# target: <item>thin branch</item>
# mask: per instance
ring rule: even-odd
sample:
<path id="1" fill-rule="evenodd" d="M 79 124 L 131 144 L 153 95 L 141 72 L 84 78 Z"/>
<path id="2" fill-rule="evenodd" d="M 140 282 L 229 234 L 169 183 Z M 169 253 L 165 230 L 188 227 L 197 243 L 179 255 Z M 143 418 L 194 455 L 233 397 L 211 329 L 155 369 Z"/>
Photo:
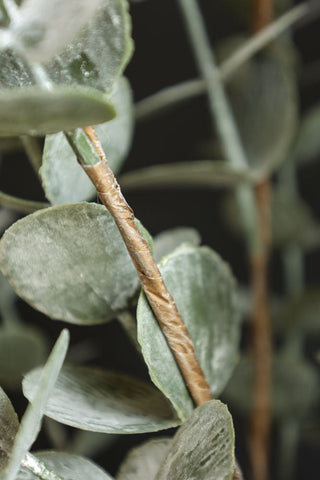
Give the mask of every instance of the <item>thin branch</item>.
<path id="1" fill-rule="evenodd" d="M 19 211 L 23 213 L 32 213 L 40 209 L 47 208 L 51 205 L 49 203 L 33 201 L 28 200 L 16 197 L 5 193 L 0 190 L 0 205 Z"/>
<path id="2" fill-rule="evenodd" d="M 269 43 L 283 33 L 300 20 L 308 15 L 308 19 L 313 20 L 320 12 L 319 8 L 315 9 L 314 4 L 304 3 L 291 9 L 269 25 L 249 39 L 242 45 L 226 60 L 221 64 L 219 70 L 211 75 L 210 81 L 214 82 L 218 77 L 221 81 L 225 81 L 233 75 L 241 65 L 248 60 Z M 172 107 L 184 101 L 205 93 L 207 89 L 207 81 L 204 79 L 193 79 L 164 89 L 142 100 L 136 104 L 135 111 L 137 120 L 144 120 L 154 115 L 167 108 Z M 313 12 L 313 16 L 309 15 Z"/>
<path id="3" fill-rule="evenodd" d="M 253 34 L 263 29 L 267 25 L 271 23 L 273 16 L 274 5 L 273 4 L 273 0 L 251 0 L 252 7 L 251 16 L 251 30 Z"/>
<path id="4" fill-rule="evenodd" d="M 140 233 L 136 225 L 133 212 L 123 196 L 119 186 L 107 162 L 106 157 L 93 127 L 86 127 L 84 131 L 99 156 L 99 162 L 95 164 L 93 160 L 88 166 L 88 160 L 82 158 L 73 139 L 72 134 L 67 134 L 68 139 L 75 152 L 82 167 L 95 186 L 98 194 L 102 202 L 113 216 L 137 271 L 141 284 L 152 309 L 175 357 L 195 404 L 199 405 L 211 399 L 211 392 L 195 354 L 195 350 L 187 329 L 172 297 L 166 287 L 147 243 Z"/>

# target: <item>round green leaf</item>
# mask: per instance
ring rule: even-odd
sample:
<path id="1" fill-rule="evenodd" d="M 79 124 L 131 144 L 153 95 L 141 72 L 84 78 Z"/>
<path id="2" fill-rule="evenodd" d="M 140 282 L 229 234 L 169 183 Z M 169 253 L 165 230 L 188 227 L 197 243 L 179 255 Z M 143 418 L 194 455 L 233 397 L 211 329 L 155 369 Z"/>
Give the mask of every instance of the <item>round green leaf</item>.
<path id="1" fill-rule="evenodd" d="M 194 344 L 197 357 L 209 383 L 214 396 L 219 395 L 230 377 L 237 357 L 239 337 L 239 318 L 236 307 L 235 284 L 231 273 L 228 267 L 215 252 L 206 247 L 198 247 L 183 245 L 160 262 L 160 270 L 166 284 L 175 301 L 188 329 Z M 183 378 L 170 349 L 143 293 L 139 299 L 137 312 L 138 338 L 152 380 L 171 401 L 182 420 L 186 419 L 191 413 L 194 408 Z"/>
<path id="2" fill-rule="evenodd" d="M 121 465 L 115 480 L 154 480 L 162 460 L 171 442 L 171 438 L 159 438 L 161 439 L 150 440 L 131 450 Z"/>
<path id="3" fill-rule="evenodd" d="M 0 243 L 0 267 L 5 277 L 20 296 L 37 309 L 55 319 L 60 319 L 71 323 L 90 324 L 104 322 L 114 318 L 116 311 L 124 309 L 135 294 L 139 284 L 137 274 L 118 230 L 111 215 L 104 206 L 96 204 L 81 203 L 53 207 L 36 212 L 15 223 L 5 234 Z M 148 241 L 150 237 L 138 222 L 139 229 Z"/>
<path id="4" fill-rule="evenodd" d="M 171 253 L 178 247 L 182 244 L 185 243 L 191 244 L 196 246 L 200 245 L 201 241 L 200 235 L 198 231 L 192 228 L 186 227 L 179 227 L 171 229 L 162 232 L 154 237 L 154 257 L 157 262 L 161 260 L 165 256 Z"/>
<path id="5" fill-rule="evenodd" d="M 0 329 L 0 384 L 8 388 L 13 389 L 20 388 L 23 375 L 33 368 L 41 364 L 45 361 L 48 352 L 46 339 L 38 330 L 31 328 L 20 327 L 13 329 Z"/>
<path id="6" fill-rule="evenodd" d="M 90 367 L 82 367 L 68 366 L 62 370 L 45 410 L 47 416 L 67 425 L 86 430 L 107 433 L 139 433 L 156 431 L 173 427 L 179 423 L 174 414 L 169 403 L 161 393 L 151 385 L 144 382 L 125 375 Z M 32 393 L 37 384 L 41 371 L 37 369 L 29 373 L 23 381 L 23 392 L 28 399 L 32 398 Z"/>
<path id="7" fill-rule="evenodd" d="M 227 83 L 227 89 L 241 138 L 250 166 L 255 169 L 259 176 L 263 176 L 272 172 L 286 157 L 296 131 L 298 107 L 297 83 L 293 66 L 288 60 L 292 54 L 292 48 L 287 44 L 277 42 L 266 50 L 262 51 L 237 71 Z"/>
<path id="8" fill-rule="evenodd" d="M 4 136 L 29 134 L 34 135 L 41 135 L 62 130 L 72 130 L 81 126 L 104 122 L 112 119 L 115 115 L 114 109 L 107 99 L 106 95 L 92 88 L 84 87 L 57 86 L 49 90 L 33 86 L 18 89 L 0 90 L 0 135 Z"/>
<path id="9" fill-rule="evenodd" d="M 77 455 L 74 455 L 66 453 L 51 451 L 45 451 L 34 454 L 37 459 L 44 463 L 48 469 L 59 475 L 64 479 L 71 480 L 112 480 L 112 477 L 90 460 Z M 39 480 L 39 477 L 35 475 L 25 468 L 21 468 L 15 480 Z"/>
<path id="10" fill-rule="evenodd" d="M 290 298 L 284 305 L 277 320 L 277 328 L 281 333 L 285 335 L 289 333 L 296 333 L 299 335 L 320 335 L 320 324 L 319 320 L 320 314 L 320 289 L 315 287 L 307 290 Z"/>
<path id="11" fill-rule="evenodd" d="M 163 459 L 162 464 L 154 480 L 183 480 L 187 479 L 198 480 L 206 480 L 210 479 L 219 480 L 230 480 L 233 478 L 234 466 L 234 435 L 232 419 L 227 407 L 217 400 L 212 400 L 197 408 L 178 431 L 172 441 L 166 455 Z"/>
<path id="12" fill-rule="evenodd" d="M 319 393 L 318 374 L 315 368 L 301 357 L 297 358 L 284 355 L 277 355 L 273 360 L 272 401 L 272 413 L 275 419 L 279 421 L 284 418 L 293 418 L 297 419 L 303 417 L 308 410 L 317 402 Z M 236 368 L 232 377 L 228 385 L 223 394 L 224 398 L 230 406 L 244 414 L 248 414 L 252 408 L 253 374 L 253 365 L 251 359 L 244 357 Z"/>
<path id="13" fill-rule="evenodd" d="M 52 204 L 69 203 L 91 199 L 96 193 L 94 186 L 77 161 L 76 157 L 63 133 L 46 136 L 43 157 L 43 161 L 40 173 L 44 190 L 47 198 Z M 128 82 L 123 76 L 117 83 L 110 97 L 110 101 L 113 105 L 117 113 L 116 118 L 106 123 L 97 126 L 96 130 L 103 148 L 106 153 L 109 164 L 115 174 L 118 172 L 128 152 L 131 140 L 133 130 L 132 97 L 130 87 Z"/>
<path id="14" fill-rule="evenodd" d="M 1 387 L 0 388 L 0 473 L 4 470 L 8 462 L 13 446 L 15 437 L 17 432 L 19 428 L 19 423 L 18 418 L 12 405 L 10 401 Z"/>

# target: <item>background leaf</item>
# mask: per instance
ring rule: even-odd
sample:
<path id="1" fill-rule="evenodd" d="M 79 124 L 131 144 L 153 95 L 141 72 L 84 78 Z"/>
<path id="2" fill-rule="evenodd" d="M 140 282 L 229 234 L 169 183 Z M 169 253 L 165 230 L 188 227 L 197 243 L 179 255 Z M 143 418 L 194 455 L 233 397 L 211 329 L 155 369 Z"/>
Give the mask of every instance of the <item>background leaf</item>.
<path id="1" fill-rule="evenodd" d="M 75 155 L 63 133 L 46 136 L 43 157 L 43 161 L 40 173 L 44 190 L 47 198 L 52 204 L 69 203 L 91 199 L 96 193 L 94 186 L 77 161 Z M 106 123 L 96 126 L 96 130 L 103 148 L 106 153 L 109 165 L 115 174 L 119 171 L 128 151 L 131 141 L 133 130 L 132 96 L 129 83 L 123 76 L 116 84 L 110 97 L 110 101 L 113 105 L 117 114 L 116 118 Z"/>
<path id="2" fill-rule="evenodd" d="M 320 153 L 320 138 L 319 134 L 320 126 L 320 106 L 318 103 L 304 115 L 302 119 L 297 138 L 293 147 L 292 155 L 299 163 L 303 164 L 310 160 L 315 159 Z"/>
<path id="3" fill-rule="evenodd" d="M 0 329 L 0 384 L 7 388 L 14 389 L 20 388 L 23 375 L 33 368 L 44 362 L 48 352 L 47 341 L 40 331 L 34 328 L 26 327 L 18 327 L 11 329 Z"/>
<path id="4" fill-rule="evenodd" d="M 290 60 L 292 53 L 291 44 L 278 41 L 245 64 L 227 83 L 227 89 L 244 148 L 246 152 L 250 166 L 255 169 L 259 177 L 271 173 L 285 159 L 296 130 L 298 101 L 295 71 Z"/>
<path id="5" fill-rule="evenodd" d="M 59 474 L 62 478 L 70 480 L 112 480 L 112 477 L 90 460 L 84 458 L 80 456 L 66 453 L 52 451 L 36 452 L 35 457 L 45 464 L 49 469 Z M 27 469 L 23 468 L 19 472 L 15 480 L 37 480 L 40 478 L 33 474 Z"/>
<path id="6" fill-rule="evenodd" d="M 53 207 L 39 211 L 15 223 L 5 234 L 0 243 L 0 267 L 4 275 L 17 293 L 29 303 L 52 318 L 80 324 L 93 324 L 107 321 L 115 317 L 115 312 L 126 307 L 138 289 L 139 283 L 137 274 L 118 230 L 111 215 L 103 205 L 81 203 Z M 138 225 L 147 242 L 150 238 L 142 226 Z"/>
<path id="7" fill-rule="evenodd" d="M 161 260 L 164 256 L 171 253 L 178 247 L 182 244 L 185 243 L 191 244 L 196 246 L 200 245 L 201 241 L 200 235 L 198 231 L 192 228 L 186 227 L 178 227 L 169 229 L 162 232 L 154 237 L 154 257 L 157 262 Z"/>
<path id="8" fill-rule="evenodd" d="M 166 284 L 175 301 L 187 327 L 194 344 L 197 357 L 211 388 L 213 395 L 217 396 L 221 393 L 232 372 L 236 360 L 239 337 L 239 318 L 236 309 L 235 286 L 233 278 L 228 267 L 215 252 L 206 247 L 198 247 L 183 245 L 165 258 L 160 264 L 160 270 Z M 193 405 L 185 384 L 172 353 L 143 293 L 139 299 L 137 312 L 138 338 L 152 380 L 171 401 L 176 409 L 181 419 L 185 419 L 192 413 Z"/>
<path id="9" fill-rule="evenodd" d="M 45 414 L 57 421 L 81 429 L 106 433 L 137 433 L 150 432 L 170 428 L 178 424 L 170 405 L 160 392 L 151 385 L 128 376 L 100 369 L 85 367 L 67 366 L 62 370 L 45 410 Z M 37 369 L 29 373 L 23 381 L 23 392 L 28 399 L 32 398 L 33 392 L 36 387 L 41 371 Z"/>
<path id="10" fill-rule="evenodd" d="M 273 357 L 272 404 L 272 413 L 275 419 L 279 421 L 285 418 L 301 419 L 312 406 L 317 402 L 319 394 L 318 374 L 315 368 L 308 362 L 301 357 L 297 358 L 282 354 Z M 252 407 L 253 366 L 251 361 L 248 357 L 244 357 L 236 368 L 232 377 L 223 395 L 224 398 L 231 407 L 243 414 L 248 414 Z"/>
<path id="11" fill-rule="evenodd" d="M 117 480 L 154 480 L 163 458 L 171 442 L 171 438 L 162 438 L 150 440 L 137 447 L 132 449 L 126 457 L 124 461 L 121 465 L 116 477 Z"/>
<path id="12" fill-rule="evenodd" d="M 234 464 L 234 435 L 232 419 L 227 407 L 217 400 L 212 400 L 200 406 L 193 412 L 191 416 L 177 432 L 163 461 L 155 480 L 183 480 L 187 478 L 195 480 L 206 480 L 210 478 L 217 480 L 229 480 L 233 478 Z"/>
<path id="13" fill-rule="evenodd" d="M 0 388 L 0 473 L 5 469 L 12 451 L 13 446 L 16 434 L 19 428 L 19 423 L 17 415 L 9 399 L 1 387 Z"/>

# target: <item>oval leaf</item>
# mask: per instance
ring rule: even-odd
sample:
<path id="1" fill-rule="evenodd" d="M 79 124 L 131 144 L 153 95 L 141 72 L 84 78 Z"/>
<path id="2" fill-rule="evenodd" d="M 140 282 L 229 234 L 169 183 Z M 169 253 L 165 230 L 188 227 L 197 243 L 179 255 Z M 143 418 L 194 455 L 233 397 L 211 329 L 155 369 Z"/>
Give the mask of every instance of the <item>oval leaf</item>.
<path id="1" fill-rule="evenodd" d="M 43 335 L 37 330 L 33 328 L 28 328 L 22 327 L 8 330 L 4 329 L 0 330 L 0 384 L 8 388 L 15 389 L 20 388 L 23 375 L 33 368 L 43 363 L 47 355 L 47 342 Z"/>
<path id="2" fill-rule="evenodd" d="M 245 181 L 253 181 L 253 176 L 249 169 L 236 167 L 226 162 L 221 161 L 203 160 L 189 162 L 182 162 L 165 165 L 157 165 L 126 173 L 120 177 L 120 185 L 125 189 L 157 188 L 180 187 L 184 188 L 191 187 L 220 187 L 233 186 Z"/>
<path id="3" fill-rule="evenodd" d="M 94 186 L 78 163 L 75 155 L 63 133 L 46 136 L 43 157 L 43 161 L 40 173 L 44 190 L 47 198 L 52 204 L 69 203 L 91 199 L 96 193 Z M 96 126 L 97 134 L 108 159 L 109 164 L 115 174 L 118 172 L 128 152 L 131 140 L 133 130 L 132 97 L 130 87 L 128 82 L 123 76 L 117 83 L 110 99 L 117 113 L 117 117 L 109 122 Z"/>
<path id="4" fill-rule="evenodd" d="M 90 460 L 77 455 L 74 455 L 66 453 L 51 451 L 46 451 L 42 452 L 39 452 L 34 455 L 37 459 L 44 463 L 48 469 L 59 475 L 64 479 L 73 480 L 112 480 L 112 477 Z M 25 468 L 22 468 L 17 475 L 16 480 L 39 480 L 39 477 L 35 475 Z"/>
<path id="5" fill-rule="evenodd" d="M 82 367 L 68 366 L 63 369 L 59 377 L 54 390 L 48 402 L 45 412 L 47 416 L 67 425 L 86 430 L 107 433 L 139 433 L 156 431 L 173 427 L 179 423 L 175 417 L 169 404 L 159 391 L 152 386 L 140 380 L 135 379 L 128 376 L 90 367 Z M 41 371 L 37 369 L 29 373 L 23 381 L 23 392 L 28 399 L 32 398 L 33 391 L 37 384 Z"/>
<path id="6" fill-rule="evenodd" d="M 217 400 L 212 400 L 199 407 L 193 412 L 191 416 L 178 431 L 170 444 L 170 448 L 164 458 L 155 480 L 183 480 L 187 479 L 200 480 L 206 480 L 210 479 L 219 480 L 229 480 L 233 478 L 234 464 L 234 435 L 232 419 L 227 407 Z"/>
<path id="7" fill-rule="evenodd" d="M 171 438 L 161 438 L 159 439 L 151 440 L 131 450 L 121 465 L 118 473 L 115 480 L 154 480 L 163 458 L 171 442 Z"/>
<path id="8" fill-rule="evenodd" d="M 302 119 L 296 142 L 293 148 L 292 155 L 295 159 L 303 164 L 310 160 L 314 159 L 319 156 L 320 150 L 320 137 L 319 133 L 320 129 L 320 105 L 318 104 L 305 114 Z"/>
<path id="9" fill-rule="evenodd" d="M 126 307 L 129 301 L 135 294 L 139 284 L 138 277 L 120 234 L 111 215 L 103 205 L 81 203 L 53 207 L 36 212 L 15 223 L 5 234 L 0 243 L 0 267 L 4 275 L 19 295 L 34 307 L 55 319 L 60 319 L 71 323 L 86 324 L 101 323 L 114 318 L 115 312 Z M 141 230 L 148 242 L 149 236 L 140 225 Z"/>
<path id="10" fill-rule="evenodd" d="M 272 413 L 275 419 L 280 421 L 285 418 L 290 418 L 297 419 L 303 417 L 308 410 L 317 402 L 319 393 L 318 374 L 315 368 L 308 362 L 302 358 L 288 357 L 281 354 L 273 358 L 272 400 Z M 251 411 L 253 402 L 252 396 L 253 388 L 253 365 L 251 359 L 244 357 L 236 368 L 232 377 L 223 395 L 226 400 L 234 409 L 239 411 L 244 414 L 248 414 Z"/>
<path id="11" fill-rule="evenodd" d="M 2 388 L 0 386 L 0 473 L 4 470 L 8 462 L 13 446 L 16 434 L 19 428 L 19 423 L 17 415 L 9 399 L 6 395 Z"/>
<path id="12" fill-rule="evenodd" d="M 165 256 L 173 252 L 179 246 L 184 243 L 193 244 L 191 245 L 199 246 L 201 242 L 201 238 L 199 232 L 193 228 L 183 227 L 178 227 L 176 228 L 170 229 L 162 232 L 154 237 L 154 257 L 157 262 L 161 260 Z"/>
<path id="13" fill-rule="evenodd" d="M 234 280 L 228 267 L 215 252 L 206 247 L 198 247 L 183 245 L 168 256 L 160 263 L 160 270 L 166 284 L 175 301 L 188 329 L 194 344 L 197 357 L 214 396 L 219 395 L 227 382 L 233 369 L 237 356 L 239 336 L 239 319 L 236 307 L 235 287 Z M 152 379 L 160 389 L 172 402 L 182 420 L 186 419 L 192 412 L 193 406 L 183 378 L 165 339 L 143 293 L 139 299 L 137 312 L 138 332 L 138 339 Z"/>
<path id="14" fill-rule="evenodd" d="M 243 144 L 250 166 L 255 169 L 260 176 L 271 173 L 285 159 L 296 130 L 298 109 L 297 83 L 293 66 L 288 60 L 292 54 L 292 48 L 286 44 L 275 42 L 272 46 L 261 52 L 243 66 L 227 83 L 227 90 Z"/>
<path id="15" fill-rule="evenodd" d="M 34 86 L 18 89 L 0 90 L 0 135 L 4 136 L 28 134 L 33 135 L 42 135 L 63 130 L 72 130 L 78 127 L 104 122 L 112 119 L 115 115 L 114 109 L 107 99 L 106 95 L 92 88 L 84 87 L 57 86 L 49 90 Z"/>

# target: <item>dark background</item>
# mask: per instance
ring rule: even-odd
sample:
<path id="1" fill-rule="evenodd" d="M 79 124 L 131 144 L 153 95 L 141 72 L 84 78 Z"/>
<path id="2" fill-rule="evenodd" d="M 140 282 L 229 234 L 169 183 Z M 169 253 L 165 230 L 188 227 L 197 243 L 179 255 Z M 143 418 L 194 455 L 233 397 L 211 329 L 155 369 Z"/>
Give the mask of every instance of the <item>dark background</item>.
<path id="1" fill-rule="evenodd" d="M 131 4 L 135 53 L 126 73 L 131 83 L 136 101 L 165 87 L 197 76 L 197 71 L 175 0 L 147 0 Z M 234 238 L 223 221 L 220 205 L 223 192 L 205 188 L 188 190 L 160 189 L 124 192 L 136 215 L 151 233 L 155 234 L 165 229 L 182 225 L 196 227 L 201 234 L 203 242 L 216 250 L 231 264 L 234 274 L 240 283 L 247 283 L 248 273 L 244 246 L 241 240 Z M 199 145 L 211 136 L 210 121 L 205 97 L 201 96 L 155 118 L 137 124 L 133 145 L 123 172 L 147 165 L 198 159 Z M 95 328 L 71 326 L 72 346 L 88 338 L 97 350 L 91 362 L 148 378 L 146 369 L 123 333 L 119 324 L 115 321 Z M 300 54 L 300 96 L 302 112 L 315 103 L 320 101 L 320 67 L 312 73 L 310 67 L 320 56 L 320 44 L 319 39 L 320 21 L 316 20 L 294 30 L 294 40 Z M 28 163 L 13 155 L 8 155 L 2 166 L 0 185 L 3 190 L 26 198 L 42 200 L 43 195 L 37 179 Z M 223 0 L 203 0 L 201 2 L 211 40 L 214 44 L 234 33 L 243 32 L 246 26 L 228 11 Z M 299 172 L 299 184 L 302 195 L 313 209 L 316 215 L 320 218 L 320 205 L 318 199 L 319 165 L 316 161 Z M 121 436 L 108 452 L 97 459 L 112 475 L 129 447 L 152 436 L 150 435 Z M 297 479 L 317 480 L 319 476 L 316 468 L 319 452 L 317 447 L 301 445 L 297 461 Z M 26 323 L 35 323 L 49 333 L 53 341 L 65 324 L 49 320 L 20 301 L 19 307 Z M 306 257 L 306 275 L 308 283 L 319 284 L 320 268 L 320 252 L 316 251 Z M 242 420 L 235 418 L 237 446 L 237 456 L 246 471 L 247 460 Z M 282 277 L 279 259 L 274 254 L 270 276 L 271 287 L 279 293 L 282 289 Z M 22 397 L 13 395 L 18 411 L 22 413 L 26 404 Z M 34 448 L 45 448 L 49 443 L 43 432 Z M 274 462 L 277 455 L 276 444 L 273 448 Z M 19 170 L 18 183 L 16 175 Z"/>

